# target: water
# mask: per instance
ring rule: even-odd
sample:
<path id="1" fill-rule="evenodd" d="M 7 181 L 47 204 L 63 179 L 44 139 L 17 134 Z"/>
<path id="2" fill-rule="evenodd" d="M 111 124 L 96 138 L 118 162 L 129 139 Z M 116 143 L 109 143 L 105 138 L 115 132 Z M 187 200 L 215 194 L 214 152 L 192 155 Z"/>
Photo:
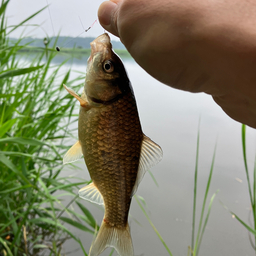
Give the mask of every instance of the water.
<path id="1" fill-rule="evenodd" d="M 200 142 L 197 209 L 197 228 L 205 190 L 214 150 L 215 144 L 217 144 L 215 165 L 214 166 L 212 182 L 209 193 L 209 199 L 218 189 L 219 191 L 214 201 L 200 250 L 200 255 L 214 256 L 219 255 L 228 255 L 237 256 L 255 255 L 250 243 L 248 232 L 223 206 L 225 205 L 247 223 L 250 211 L 250 205 L 242 154 L 241 135 L 241 124 L 231 119 L 217 106 L 209 95 L 203 94 L 193 94 L 173 89 L 162 84 L 151 77 L 144 71 L 131 59 L 125 59 L 124 63 L 133 86 L 137 102 L 140 117 L 144 133 L 156 142 L 162 147 L 164 154 L 163 160 L 151 170 L 160 186 L 158 188 L 148 173 L 146 174 L 136 194 L 143 197 L 147 204 L 147 209 L 153 222 L 174 256 L 186 256 L 191 242 L 193 195 L 193 187 L 197 139 L 197 135 L 200 119 Z M 129 220 L 134 247 L 135 255 L 169 255 L 143 214 L 135 200 L 133 200 L 130 211 L 131 215 Z M 253 168 L 255 153 L 255 129 L 247 128 L 248 161 L 251 172 Z M 85 201 L 81 200 L 84 204 L 94 215 L 97 221 L 101 223 L 104 209 Z M 88 252 L 93 237 L 89 234 L 71 229 L 80 239 Z M 84 170 L 71 171 L 68 165 L 69 175 L 90 179 L 83 160 L 78 163 Z M 86 57 L 79 62 L 73 62 L 73 69 L 85 72 Z M 75 242 L 69 241 L 64 248 L 66 253 L 79 247 Z M 73 256 L 83 255 L 81 251 L 72 252 Z M 109 255 L 111 250 L 107 249 L 102 255 Z"/>

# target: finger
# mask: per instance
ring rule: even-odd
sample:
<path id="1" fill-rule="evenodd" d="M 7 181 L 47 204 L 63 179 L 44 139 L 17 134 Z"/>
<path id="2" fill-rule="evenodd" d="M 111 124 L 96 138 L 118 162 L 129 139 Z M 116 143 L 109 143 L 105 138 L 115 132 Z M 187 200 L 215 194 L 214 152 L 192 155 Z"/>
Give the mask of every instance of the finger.
<path id="1" fill-rule="evenodd" d="M 117 27 L 117 21 L 118 3 L 121 1 L 117 0 L 113 0 L 111 1 L 106 1 L 101 4 L 98 10 L 98 18 L 100 23 L 104 29 L 117 36 L 119 36 L 118 30 Z"/>

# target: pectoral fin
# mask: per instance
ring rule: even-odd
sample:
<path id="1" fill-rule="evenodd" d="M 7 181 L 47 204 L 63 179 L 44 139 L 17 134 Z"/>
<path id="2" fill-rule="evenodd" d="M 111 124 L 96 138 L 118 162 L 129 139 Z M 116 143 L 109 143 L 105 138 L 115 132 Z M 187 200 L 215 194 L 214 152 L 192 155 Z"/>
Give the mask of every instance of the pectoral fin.
<path id="1" fill-rule="evenodd" d="M 86 108 L 90 106 L 89 105 L 88 102 L 84 99 L 83 99 L 78 95 L 77 94 L 75 91 L 68 87 L 64 84 L 63 83 L 64 88 L 74 97 L 79 101 L 81 106 Z"/>
<path id="2" fill-rule="evenodd" d="M 78 191 L 79 197 L 80 197 L 84 199 L 93 203 L 100 204 L 98 205 L 103 205 L 104 203 L 103 198 L 100 192 L 94 184 L 93 182 L 83 188 Z"/>
<path id="3" fill-rule="evenodd" d="M 76 161 L 80 159 L 83 156 L 82 149 L 81 145 L 79 141 L 78 141 L 68 150 L 63 159 L 63 164 L 71 163 Z"/>
<path id="4" fill-rule="evenodd" d="M 131 197 L 135 194 L 142 179 L 147 170 L 149 169 L 161 161 L 163 154 L 161 147 L 158 145 L 145 135 L 144 135 L 142 144 L 141 149 L 141 153 L 140 158 L 138 171 L 136 181 L 132 192 Z"/>

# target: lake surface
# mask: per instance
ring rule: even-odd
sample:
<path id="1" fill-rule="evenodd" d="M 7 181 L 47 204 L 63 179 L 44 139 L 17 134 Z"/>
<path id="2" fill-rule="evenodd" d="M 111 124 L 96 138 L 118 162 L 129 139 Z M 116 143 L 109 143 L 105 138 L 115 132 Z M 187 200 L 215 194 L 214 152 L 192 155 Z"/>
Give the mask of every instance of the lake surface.
<path id="1" fill-rule="evenodd" d="M 218 190 L 219 191 L 213 203 L 211 212 L 202 242 L 200 255 L 206 256 L 227 255 L 238 256 L 255 255 L 250 243 L 248 231 L 224 208 L 223 204 L 231 210 L 248 224 L 250 215 L 250 204 L 242 153 L 241 132 L 241 124 L 229 118 L 213 100 L 208 94 L 193 94 L 173 89 L 162 84 L 151 77 L 144 71 L 131 59 L 123 59 L 124 63 L 133 87 L 137 101 L 138 109 L 144 133 L 156 142 L 162 147 L 164 155 L 162 161 L 151 170 L 159 186 L 157 187 L 147 172 L 136 193 L 145 199 L 147 206 L 147 210 L 153 223 L 160 233 L 174 256 L 186 256 L 191 242 L 194 177 L 198 127 L 200 127 L 200 141 L 197 208 L 197 228 L 207 181 L 211 165 L 215 144 L 217 144 L 216 155 L 211 186 L 207 203 L 207 210 L 210 197 Z M 133 242 L 135 255 L 169 255 L 145 217 L 135 200 L 132 201 L 129 220 Z M 255 130 L 247 127 L 247 148 L 249 169 L 252 176 L 255 154 Z M 90 180 L 89 174 L 82 159 L 78 164 L 83 170 L 74 170 L 66 165 L 65 169 L 70 175 Z M 103 208 L 85 201 L 81 200 L 84 204 L 93 214 L 100 225 L 104 213 Z M 75 234 L 80 238 L 88 252 L 92 241 L 92 235 L 72 229 Z M 72 69 L 86 72 L 86 56 L 79 60 L 73 61 Z M 66 253 L 75 250 L 80 246 L 68 240 L 64 247 Z M 81 256 L 82 252 L 78 250 L 70 254 L 74 256 Z M 101 256 L 108 256 L 111 250 L 107 249 Z M 65 67 L 71 67 L 68 62 Z M 77 104 L 77 113 L 80 108 Z"/>

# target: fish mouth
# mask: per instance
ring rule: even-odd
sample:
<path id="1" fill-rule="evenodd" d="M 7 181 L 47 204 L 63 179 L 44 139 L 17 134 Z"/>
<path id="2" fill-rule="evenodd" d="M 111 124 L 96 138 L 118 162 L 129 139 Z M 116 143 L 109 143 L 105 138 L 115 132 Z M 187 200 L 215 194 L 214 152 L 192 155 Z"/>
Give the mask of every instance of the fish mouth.
<path id="1" fill-rule="evenodd" d="M 112 44 L 111 44 L 109 35 L 106 32 L 98 37 L 93 41 L 90 44 L 91 48 L 91 52 L 90 59 L 92 59 L 94 55 L 100 52 L 103 53 L 107 52 L 105 51 L 109 52 L 108 49 L 112 50 Z"/>

